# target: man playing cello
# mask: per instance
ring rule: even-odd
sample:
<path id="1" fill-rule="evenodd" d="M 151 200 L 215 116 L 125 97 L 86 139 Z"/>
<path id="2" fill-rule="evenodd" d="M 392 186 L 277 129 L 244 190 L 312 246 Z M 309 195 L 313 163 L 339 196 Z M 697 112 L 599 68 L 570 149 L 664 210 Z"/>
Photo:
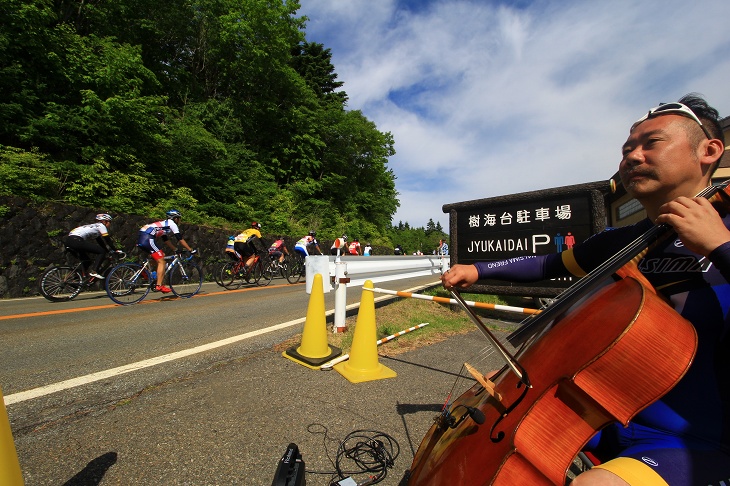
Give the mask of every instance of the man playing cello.
<path id="1" fill-rule="evenodd" d="M 588 444 L 604 462 L 576 478 L 572 485 L 665 485 L 678 486 L 730 484 L 730 229 L 730 216 L 725 209 L 716 209 L 707 199 L 694 197 L 708 185 L 724 151 L 724 139 L 717 111 L 698 96 L 691 94 L 674 103 L 661 104 L 635 122 L 623 147 L 619 173 L 624 187 L 646 210 L 648 218 L 634 225 L 605 231 L 559 254 L 524 257 L 502 262 L 479 262 L 473 265 L 456 265 L 441 277 L 445 287 L 466 288 L 480 279 L 498 279 L 525 282 L 570 275 L 583 276 L 655 224 L 664 223 L 671 225 L 677 235 L 654 246 L 638 263 L 639 270 L 676 311 L 693 324 L 698 334 L 698 350 L 690 369 L 672 390 L 638 414 L 626 429 L 619 424 L 608 425 Z"/>

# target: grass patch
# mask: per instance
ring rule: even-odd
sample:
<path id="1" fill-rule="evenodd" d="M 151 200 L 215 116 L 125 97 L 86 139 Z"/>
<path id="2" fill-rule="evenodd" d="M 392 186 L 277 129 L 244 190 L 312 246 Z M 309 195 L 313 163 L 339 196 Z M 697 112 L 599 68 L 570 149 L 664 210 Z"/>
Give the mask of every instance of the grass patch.
<path id="1" fill-rule="evenodd" d="M 405 334 L 378 346 L 378 352 L 383 355 L 391 356 L 442 341 L 453 335 L 466 333 L 476 329 L 461 307 L 416 299 L 403 298 L 382 307 L 376 307 L 375 313 L 377 340 L 425 322 L 430 323 L 424 327 Z M 329 343 L 342 349 L 344 354 L 350 351 L 357 315 L 346 318 L 347 332 L 329 335 Z M 494 314 L 487 310 L 478 309 L 477 313 L 488 327 L 497 330 L 504 328 L 502 321 L 494 319 Z M 506 304 L 499 296 L 479 294 L 462 294 L 465 300 L 469 300 L 499 304 Z M 447 291 L 440 286 L 424 292 L 423 294 L 444 297 L 450 297 Z"/>

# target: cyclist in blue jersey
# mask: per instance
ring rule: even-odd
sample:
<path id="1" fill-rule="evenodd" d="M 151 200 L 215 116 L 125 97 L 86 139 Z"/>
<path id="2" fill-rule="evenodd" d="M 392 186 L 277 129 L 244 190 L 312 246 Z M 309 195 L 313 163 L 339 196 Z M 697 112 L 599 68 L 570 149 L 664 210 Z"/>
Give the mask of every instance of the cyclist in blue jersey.
<path id="1" fill-rule="evenodd" d="M 174 235 L 179 243 L 188 251 L 194 252 L 187 242 L 183 239 L 179 226 L 182 217 L 180 212 L 174 208 L 166 212 L 168 219 L 154 222 L 143 226 L 139 231 L 137 246 L 149 254 L 157 263 L 157 271 L 156 284 L 154 290 L 164 293 L 168 293 L 172 290 L 163 284 L 165 269 L 165 254 L 158 245 L 157 238 L 159 237 L 173 252 L 177 252 L 177 246 L 170 241 L 169 235 Z"/>
<path id="2" fill-rule="evenodd" d="M 501 279 L 524 282 L 569 275 L 583 276 L 656 224 L 670 224 L 678 235 L 651 247 L 638 263 L 639 270 L 676 311 L 693 324 L 698 334 L 698 351 L 687 373 L 665 396 L 636 415 L 627 428 L 617 424 L 606 427 L 589 444 L 604 463 L 576 477 L 572 486 L 601 485 L 627 485 L 716 486 L 728 484 L 730 478 L 730 213 L 695 195 L 708 185 L 724 151 L 724 139 L 717 111 L 697 95 L 687 95 L 678 102 L 659 105 L 635 122 L 623 147 L 619 173 L 623 186 L 646 210 L 648 218 L 634 225 L 604 231 L 559 254 L 523 257 L 501 262 L 479 262 L 473 265 L 456 265 L 442 276 L 443 286 L 465 288 L 480 279 Z"/>

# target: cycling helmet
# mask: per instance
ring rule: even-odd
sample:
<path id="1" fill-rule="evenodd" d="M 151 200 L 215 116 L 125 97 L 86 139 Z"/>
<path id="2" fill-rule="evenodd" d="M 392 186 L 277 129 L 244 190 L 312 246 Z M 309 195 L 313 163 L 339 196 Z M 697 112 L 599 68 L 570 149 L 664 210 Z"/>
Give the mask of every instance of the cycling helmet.
<path id="1" fill-rule="evenodd" d="M 347 235 L 343 234 L 342 237 L 343 240 L 347 240 L 348 236 L 347 238 Z"/>
<path id="2" fill-rule="evenodd" d="M 112 220 L 112 216 L 108 214 L 104 213 L 99 213 L 101 214 L 97 214 L 95 218 L 98 221 L 110 221 Z"/>
<path id="3" fill-rule="evenodd" d="M 310 230 L 309 235 L 313 237 L 316 236 L 316 231 L 311 231 Z"/>
<path id="4" fill-rule="evenodd" d="M 182 218 L 182 217 L 181 213 L 177 210 L 176 209 L 172 209 L 168 211 L 167 210 L 166 214 L 168 218 L 176 218 L 174 217 Z"/>
<path id="5" fill-rule="evenodd" d="M 261 229 L 261 224 L 255 221 L 253 223 L 252 221 L 251 227 L 257 229 Z"/>

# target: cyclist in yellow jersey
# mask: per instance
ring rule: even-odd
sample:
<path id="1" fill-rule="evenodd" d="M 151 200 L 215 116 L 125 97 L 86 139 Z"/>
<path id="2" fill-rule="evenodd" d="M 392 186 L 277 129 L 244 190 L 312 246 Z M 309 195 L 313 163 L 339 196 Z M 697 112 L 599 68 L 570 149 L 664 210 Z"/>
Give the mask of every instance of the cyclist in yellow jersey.
<path id="1" fill-rule="evenodd" d="M 234 250 L 245 259 L 245 265 L 247 272 L 255 258 L 254 238 L 262 239 L 261 231 L 261 224 L 255 221 L 251 223 L 251 227 L 238 234 L 234 239 Z"/>

